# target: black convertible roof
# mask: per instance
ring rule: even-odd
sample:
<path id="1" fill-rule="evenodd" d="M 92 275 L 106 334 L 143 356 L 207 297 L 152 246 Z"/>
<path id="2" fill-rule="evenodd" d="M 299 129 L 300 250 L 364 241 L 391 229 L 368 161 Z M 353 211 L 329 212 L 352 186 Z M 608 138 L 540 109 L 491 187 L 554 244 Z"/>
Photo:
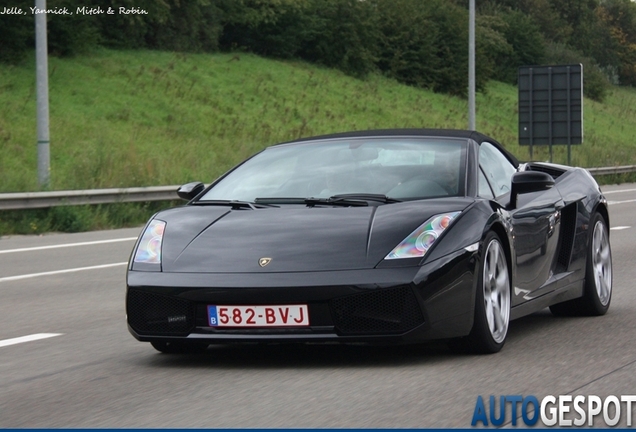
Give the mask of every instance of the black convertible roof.
<path id="1" fill-rule="evenodd" d="M 305 138 L 301 138 L 290 142 L 300 142 L 316 140 L 321 140 L 337 138 L 372 137 L 393 136 L 426 136 L 445 137 L 470 138 L 480 143 L 484 141 L 494 142 L 492 138 L 475 131 L 448 129 L 430 129 L 409 128 L 405 129 L 390 129 L 368 130 L 345 132 L 337 133 Z"/>
<path id="2" fill-rule="evenodd" d="M 344 132 L 303 138 L 283 143 L 281 144 L 287 144 L 345 138 L 382 137 L 416 136 L 437 137 L 445 137 L 471 139 L 480 144 L 483 142 L 488 142 L 493 144 L 503 152 L 516 167 L 520 162 L 510 153 L 496 140 L 488 136 L 476 131 L 452 129 L 437 129 L 415 128 L 404 128 L 402 129 L 390 129 L 368 130 Z"/>

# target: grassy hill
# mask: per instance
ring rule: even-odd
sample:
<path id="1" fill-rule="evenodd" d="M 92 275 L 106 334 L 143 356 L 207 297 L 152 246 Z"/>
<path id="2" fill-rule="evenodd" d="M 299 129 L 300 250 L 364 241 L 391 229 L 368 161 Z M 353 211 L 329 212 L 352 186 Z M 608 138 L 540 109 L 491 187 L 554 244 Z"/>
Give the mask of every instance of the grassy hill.
<path id="1" fill-rule="evenodd" d="M 100 50 L 94 54 L 70 59 L 50 58 L 51 190 L 179 184 L 195 180 L 209 182 L 239 161 L 267 145 L 304 136 L 356 129 L 405 127 L 465 128 L 467 124 L 467 100 L 405 86 L 377 75 L 359 81 L 340 72 L 298 62 L 284 62 L 260 58 L 249 54 L 185 54 L 144 51 L 120 51 Z M 0 192 L 37 191 L 36 107 L 34 62 L 32 58 L 20 66 L 0 66 Z M 585 167 L 636 164 L 636 125 L 636 93 L 635 89 L 615 88 L 604 104 L 585 100 L 585 143 L 573 149 L 572 162 Z M 477 129 L 496 138 L 521 159 L 528 158 L 527 148 L 517 146 L 517 91 L 515 87 L 493 81 L 484 94 L 477 95 Z M 555 162 L 566 163 L 565 146 L 555 148 Z M 547 148 L 535 149 L 535 159 L 548 160 Z"/>
<path id="2" fill-rule="evenodd" d="M 403 127 L 466 128 L 466 100 L 404 86 L 379 76 L 358 81 L 339 72 L 301 63 L 273 61 L 246 54 L 190 55 L 142 51 L 123 52 L 103 50 L 92 55 L 68 59 L 50 58 L 51 189 L 64 189 L 144 186 L 182 183 L 196 179 L 210 181 L 237 162 L 266 145 L 303 136 L 356 129 Z M 34 65 L 30 61 L 19 67 L 0 66 L 0 192 L 37 191 Z M 601 166 L 636 163 L 635 119 L 636 115 L 636 91 L 617 87 L 604 104 L 585 100 L 585 143 L 573 149 L 573 163 L 585 166 Z M 528 150 L 517 145 L 517 92 L 515 87 L 493 82 L 486 93 L 477 96 L 477 128 L 498 139 L 522 159 L 528 157 Z M 565 162 L 564 147 L 558 147 L 554 161 Z M 547 159 L 547 148 L 534 152 L 537 159 Z"/>

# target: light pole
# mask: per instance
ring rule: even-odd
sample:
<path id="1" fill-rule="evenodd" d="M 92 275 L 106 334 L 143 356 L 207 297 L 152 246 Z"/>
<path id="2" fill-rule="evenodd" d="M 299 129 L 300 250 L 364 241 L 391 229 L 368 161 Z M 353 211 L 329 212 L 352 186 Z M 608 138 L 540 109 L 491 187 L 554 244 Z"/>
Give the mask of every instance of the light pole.
<path id="1" fill-rule="evenodd" d="M 468 62 L 469 66 L 468 77 L 468 130 L 476 130 L 475 101 L 475 22 L 475 0 L 469 0 L 469 55 Z"/>
<path id="2" fill-rule="evenodd" d="M 40 188 L 45 188 L 49 186 L 50 174 L 49 124 L 48 72 L 47 31 L 46 12 L 46 0 L 35 0 L 36 13 L 35 17 L 36 49 L 36 77 L 37 99 L 37 147 L 38 181 Z"/>

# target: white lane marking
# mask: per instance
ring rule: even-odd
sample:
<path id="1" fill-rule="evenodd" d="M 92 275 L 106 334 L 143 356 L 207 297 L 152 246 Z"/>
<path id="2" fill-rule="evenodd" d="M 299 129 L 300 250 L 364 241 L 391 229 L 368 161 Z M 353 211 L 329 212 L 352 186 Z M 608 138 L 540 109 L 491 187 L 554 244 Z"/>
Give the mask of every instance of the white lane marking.
<path id="1" fill-rule="evenodd" d="M 604 191 L 603 190 L 603 194 L 607 194 L 622 193 L 632 192 L 636 191 L 636 189 L 622 189 L 622 190 Z"/>
<path id="2" fill-rule="evenodd" d="M 613 227 L 609 229 L 611 230 L 615 230 L 617 231 L 622 230 L 629 229 L 632 227 L 630 226 L 616 226 L 618 227 Z"/>
<path id="3" fill-rule="evenodd" d="M 12 281 L 43 276 L 55 275 L 59 274 L 90 270 L 108 268 L 118 266 L 123 266 L 129 264 L 126 262 L 119 262 L 121 263 L 116 263 L 84 267 L 68 269 L 45 272 L 29 274 L 13 276 L 8 277 L 0 278 L 0 283 L 3 282 Z"/>
<path id="4" fill-rule="evenodd" d="M 636 202 L 636 199 L 631 199 L 633 200 L 617 201 L 608 201 L 608 204 L 611 205 L 619 204 L 628 203 Z"/>
<path id="5" fill-rule="evenodd" d="M 34 334 L 26 336 L 14 338 L 10 339 L 0 340 L 0 347 L 3 347 L 23 343 L 54 337 L 62 335 L 57 333 L 41 333 L 37 334 Z"/>
<path id="6" fill-rule="evenodd" d="M 106 240 L 83 242 L 66 244 L 43 246 L 37 247 L 23 248 L 7 250 L 0 250 L 0 254 L 8 253 L 21 252 L 33 251 L 60 248 L 81 246 L 101 244 L 129 241 L 136 240 L 138 237 L 130 237 L 126 238 L 112 239 Z"/>

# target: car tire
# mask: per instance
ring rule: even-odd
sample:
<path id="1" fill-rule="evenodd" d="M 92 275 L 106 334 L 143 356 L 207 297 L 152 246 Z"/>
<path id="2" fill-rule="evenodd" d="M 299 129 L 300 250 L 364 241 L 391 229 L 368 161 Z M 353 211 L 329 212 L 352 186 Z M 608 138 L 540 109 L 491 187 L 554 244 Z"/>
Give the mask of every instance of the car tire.
<path id="1" fill-rule="evenodd" d="M 150 343 L 156 350 L 162 353 L 171 354 L 196 353 L 201 353 L 207 350 L 208 346 L 207 344 L 193 343 L 186 343 L 179 341 L 154 341 Z"/>
<path id="2" fill-rule="evenodd" d="M 461 351 L 487 354 L 499 352 L 504 347 L 510 320 L 510 311 L 511 301 L 510 278 L 507 259 L 502 242 L 496 233 L 491 232 L 486 235 L 481 247 L 480 260 L 478 268 L 478 280 L 475 298 L 474 322 L 470 334 L 466 337 L 451 343 L 451 349 L 456 350 L 461 347 Z"/>
<path id="3" fill-rule="evenodd" d="M 550 306 L 551 312 L 557 316 L 597 316 L 604 315 L 610 307 L 612 288 L 612 259 L 608 226 L 601 213 L 593 213 L 590 224 L 591 234 L 588 242 L 583 296 L 576 299 Z"/>

